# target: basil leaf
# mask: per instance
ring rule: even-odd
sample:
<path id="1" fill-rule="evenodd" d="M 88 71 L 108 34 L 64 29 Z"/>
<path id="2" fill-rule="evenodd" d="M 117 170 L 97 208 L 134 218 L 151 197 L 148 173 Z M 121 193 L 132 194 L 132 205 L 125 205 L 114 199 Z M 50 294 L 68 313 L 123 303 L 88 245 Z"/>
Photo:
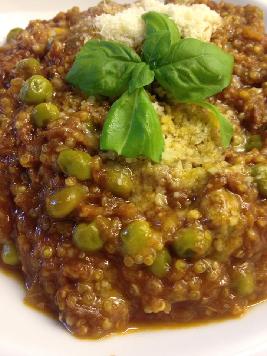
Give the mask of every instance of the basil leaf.
<path id="1" fill-rule="evenodd" d="M 161 66 L 164 62 L 165 61 L 170 49 L 171 43 L 171 36 L 169 32 L 167 31 L 160 31 L 155 33 L 154 33 L 147 38 L 142 47 L 142 60 L 146 62 L 150 67 L 152 70 L 156 68 Z"/>
<path id="2" fill-rule="evenodd" d="M 142 47 L 142 60 L 149 64 L 151 69 L 161 66 L 169 52 L 171 45 L 176 43 L 176 42 L 180 41 L 180 34 L 178 29 L 174 22 L 166 15 L 151 11 L 152 12 L 145 13 L 142 17 L 146 24 L 146 39 Z"/>
<path id="3" fill-rule="evenodd" d="M 228 147 L 229 144 L 234 133 L 234 129 L 232 124 L 222 115 L 217 107 L 208 102 L 202 101 L 192 103 L 201 106 L 211 111 L 216 115 L 218 119 L 220 124 L 221 134 L 222 147 L 224 148 Z"/>
<path id="4" fill-rule="evenodd" d="M 130 94 L 134 92 L 134 90 L 150 84 L 154 79 L 154 72 L 150 70 L 149 66 L 146 63 L 143 62 L 139 63 L 134 67 L 129 85 L 129 92 Z"/>
<path id="5" fill-rule="evenodd" d="M 146 92 L 143 88 L 135 90 L 131 95 L 129 92 L 124 93 L 112 106 L 106 117 L 100 141 L 100 148 L 103 150 L 114 150 L 119 154 L 131 158 L 141 156 L 151 159 L 156 162 L 160 162 L 165 143 L 162 135 L 161 126 L 155 110 L 152 105 Z"/>
<path id="6" fill-rule="evenodd" d="M 89 40 L 78 54 L 74 63 L 71 69 L 66 76 L 66 81 L 79 87 L 86 95 L 94 95 L 98 94 L 110 97 L 118 96 L 127 90 L 131 78 L 132 72 L 137 63 L 141 62 L 140 57 L 130 48 L 122 44 L 113 42 L 96 40 Z"/>
<path id="7" fill-rule="evenodd" d="M 179 41 L 180 39 L 180 34 L 178 29 L 174 22 L 170 19 L 168 15 L 152 11 L 151 11 L 142 15 L 142 19 L 145 21 L 146 25 L 146 38 L 147 38 L 156 32 L 166 31 L 170 33 L 171 37 L 171 44 L 173 44 Z"/>
<path id="8" fill-rule="evenodd" d="M 221 51 L 215 44 L 205 43 L 195 39 L 184 39 L 173 45 L 163 65 L 155 70 L 155 77 L 163 88 L 170 93 L 181 102 L 190 102 L 202 100 L 219 92 L 230 84 L 231 75 L 233 68 L 234 60 L 231 54 Z"/>

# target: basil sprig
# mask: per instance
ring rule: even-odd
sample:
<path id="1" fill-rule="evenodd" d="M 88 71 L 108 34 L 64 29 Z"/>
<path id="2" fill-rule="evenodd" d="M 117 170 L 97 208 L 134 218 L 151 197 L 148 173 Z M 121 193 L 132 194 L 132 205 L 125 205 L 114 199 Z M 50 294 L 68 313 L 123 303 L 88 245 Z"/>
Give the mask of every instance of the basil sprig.
<path id="1" fill-rule="evenodd" d="M 94 40 L 89 40 L 78 54 L 72 67 L 66 77 L 66 81 L 79 87 L 85 93 L 89 95 L 99 94 L 113 98 L 122 94 L 120 98 L 113 103 L 105 121 L 100 140 L 100 149 L 105 150 L 114 150 L 119 154 L 129 158 L 141 156 L 160 162 L 164 148 L 164 141 L 159 120 L 146 92 L 143 87 L 149 85 L 155 78 L 164 89 L 173 96 L 176 102 L 192 102 L 213 112 L 220 122 L 222 145 L 225 149 L 229 144 L 234 131 L 232 125 L 220 112 L 218 108 L 207 102 L 204 99 L 220 92 L 230 84 L 234 61 L 231 55 L 220 50 L 217 46 L 194 39 L 181 39 L 179 31 L 173 21 L 166 15 L 151 11 L 141 16 L 146 24 L 146 39 L 142 47 L 141 57 L 130 48 L 122 44 L 108 41 Z"/>

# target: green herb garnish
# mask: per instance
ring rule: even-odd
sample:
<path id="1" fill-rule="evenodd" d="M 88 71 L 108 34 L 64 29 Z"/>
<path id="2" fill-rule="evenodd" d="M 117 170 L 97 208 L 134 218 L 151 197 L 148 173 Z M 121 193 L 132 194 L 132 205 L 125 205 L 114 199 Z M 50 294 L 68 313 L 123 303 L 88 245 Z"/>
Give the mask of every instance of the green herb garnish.
<path id="1" fill-rule="evenodd" d="M 128 88 L 132 73 L 135 67 L 141 64 L 141 59 L 135 51 L 128 47 L 122 44 L 113 42 L 96 40 L 89 40 L 78 54 L 74 63 L 71 69 L 66 76 L 66 80 L 72 84 L 79 87 L 86 95 L 94 95 L 98 94 L 110 97 L 115 97 L 125 92 Z"/>
<path id="2" fill-rule="evenodd" d="M 158 163 L 161 159 L 162 149 L 164 146 L 164 140 L 162 135 L 161 126 L 158 117 L 154 108 L 151 104 L 149 97 L 144 88 L 135 89 L 132 93 L 128 91 L 121 96 L 112 106 L 105 120 L 105 128 L 102 132 L 101 139 L 101 147 L 112 147 L 112 150 L 126 157 L 134 157 L 141 156 L 149 158 Z"/>
<path id="3" fill-rule="evenodd" d="M 221 131 L 221 137 L 222 145 L 225 149 L 229 144 L 231 139 L 234 133 L 234 129 L 232 124 L 222 115 L 217 107 L 208 102 L 204 101 L 197 101 L 199 102 L 194 102 L 194 104 L 201 106 L 211 111 L 216 115 L 220 125 Z"/>
<path id="4" fill-rule="evenodd" d="M 146 24 L 146 39 L 142 47 L 142 59 L 131 48 L 119 43 L 97 40 L 89 40 L 84 46 L 77 56 L 73 66 L 66 76 L 66 81 L 81 88 L 83 92 L 89 95 L 99 94 L 113 98 L 122 95 L 111 107 L 105 121 L 101 136 L 100 145 L 101 150 L 113 150 L 126 157 L 135 157 L 142 156 L 151 159 L 156 162 L 160 162 L 164 146 L 164 141 L 159 120 L 146 92 L 143 87 L 149 85 L 155 78 L 164 89 L 173 96 L 176 102 L 189 102 L 202 106 L 216 114 L 220 124 L 223 149 L 228 146 L 234 131 L 232 125 L 220 112 L 218 108 L 203 99 L 220 92 L 229 85 L 233 68 L 234 60 L 230 54 L 222 51 L 215 45 L 194 39 L 180 39 L 180 33 L 173 21 L 167 15 L 154 12 L 148 12 L 142 16 Z"/>
<path id="5" fill-rule="evenodd" d="M 155 77 L 163 88 L 181 102 L 189 102 L 202 100 L 219 92 L 230 84 L 230 78 L 233 66 L 233 57 L 229 54 L 221 51 L 215 44 L 205 43 L 195 39 L 184 39 L 173 45 L 162 65 L 155 68 Z"/>

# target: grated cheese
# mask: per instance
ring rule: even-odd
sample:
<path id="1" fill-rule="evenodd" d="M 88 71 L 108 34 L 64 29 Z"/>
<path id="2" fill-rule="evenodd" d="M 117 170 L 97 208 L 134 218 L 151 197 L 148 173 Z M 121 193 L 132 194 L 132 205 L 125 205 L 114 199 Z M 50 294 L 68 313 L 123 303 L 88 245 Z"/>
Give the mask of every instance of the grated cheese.
<path id="1" fill-rule="evenodd" d="M 132 172 L 133 186 L 133 193 L 130 199 L 141 211 L 150 211 L 155 204 L 157 207 L 168 206 L 166 183 L 168 184 L 168 189 L 172 190 L 174 199 L 179 198 L 181 189 L 189 190 L 200 189 L 206 184 L 211 176 L 219 172 L 228 170 L 228 164 L 225 160 L 225 152 L 221 146 L 220 141 L 220 130 L 215 119 L 213 114 L 200 107 L 193 104 L 179 104 L 171 106 L 165 103 L 158 103 L 152 96 L 152 103 L 159 117 L 165 142 L 165 147 L 161 163 L 152 163 L 142 159 L 133 159 L 130 166 Z"/>
<path id="2" fill-rule="evenodd" d="M 149 11 L 155 11 L 169 15 L 171 19 L 175 22 L 183 38 L 195 38 L 209 43 L 212 33 L 222 26 L 222 19 L 219 14 L 212 10 L 204 4 L 197 4 L 190 6 L 174 4 L 164 4 L 155 0 L 143 0 L 135 3 L 132 6 L 125 10 L 114 15 L 108 14 L 103 14 L 95 17 L 94 24 L 99 32 L 105 40 L 116 41 L 132 47 L 139 46 L 145 37 L 145 24 L 141 17 L 145 13 Z"/>

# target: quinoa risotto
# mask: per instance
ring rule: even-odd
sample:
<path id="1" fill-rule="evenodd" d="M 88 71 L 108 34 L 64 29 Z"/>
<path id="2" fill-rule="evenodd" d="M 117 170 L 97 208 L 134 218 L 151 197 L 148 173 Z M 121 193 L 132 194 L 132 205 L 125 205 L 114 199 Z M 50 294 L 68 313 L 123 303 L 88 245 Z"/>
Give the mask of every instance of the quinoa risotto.
<path id="1" fill-rule="evenodd" d="M 0 230 L 1 256 L 3 263 L 23 270 L 28 291 L 25 299 L 40 309 L 53 309 L 65 327 L 78 337 L 98 338 L 116 331 L 122 331 L 135 322 L 188 322 L 243 315 L 245 308 L 267 298 L 267 145 L 267 44 L 263 21 L 263 12 L 255 6 L 235 6 L 225 2 L 217 3 L 207 0 L 186 2 L 186 7 L 200 4 L 212 14 L 217 21 L 207 40 L 234 57 L 234 68 L 230 85 L 220 93 L 207 99 L 234 125 L 234 135 L 228 148 L 222 149 L 218 124 L 212 113 L 201 107 L 188 103 L 168 103 L 166 93 L 155 83 L 150 87 L 149 96 L 159 117 L 165 144 L 161 162 L 157 163 L 145 158 L 126 158 L 111 151 L 99 150 L 100 137 L 106 116 L 114 100 L 99 95 L 89 96 L 64 80 L 77 55 L 87 40 L 105 38 L 99 26 L 103 14 L 115 15 L 128 9 L 130 5 L 122 5 L 106 1 L 81 13 L 76 7 L 48 21 L 31 21 L 26 30 L 16 29 L 8 34 L 6 43 L 0 50 Z M 43 89 L 38 95 L 27 90 L 35 79 Z M 127 42 L 139 55 L 143 38 L 137 43 Z"/>

